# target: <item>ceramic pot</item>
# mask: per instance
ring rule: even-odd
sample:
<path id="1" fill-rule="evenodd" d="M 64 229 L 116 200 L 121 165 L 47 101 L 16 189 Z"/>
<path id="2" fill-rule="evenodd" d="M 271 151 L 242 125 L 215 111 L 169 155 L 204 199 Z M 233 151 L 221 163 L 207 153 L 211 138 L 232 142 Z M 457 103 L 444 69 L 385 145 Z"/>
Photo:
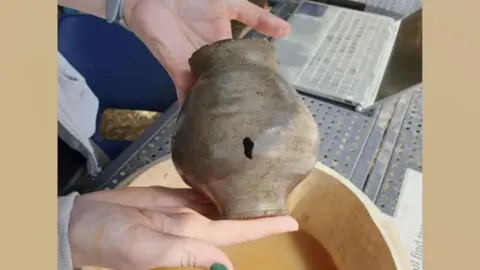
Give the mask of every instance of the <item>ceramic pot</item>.
<path id="1" fill-rule="evenodd" d="M 262 269 L 283 270 L 292 269 L 315 270 L 411 270 L 410 257 L 401 239 L 397 229 L 390 219 L 379 211 L 372 201 L 350 182 L 339 174 L 321 163 L 317 163 L 311 174 L 295 188 L 289 196 L 287 202 L 290 213 L 299 223 L 300 233 L 308 236 L 310 241 L 304 241 L 305 238 L 297 238 L 295 233 L 282 234 L 246 243 L 221 248 L 231 260 L 236 270 L 245 270 L 256 269 L 260 264 Z M 122 188 L 127 186 L 131 187 L 162 186 L 173 188 L 188 188 L 176 171 L 171 159 L 165 158 L 148 165 L 127 178 L 122 184 Z"/>
<path id="2" fill-rule="evenodd" d="M 179 173 L 187 184 L 208 196 L 217 206 L 223 218 L 240 219 L 289 214 L 284 201 L 288 195 L 312 170 L 316 161 L 319 139 L 318 131 L 315 121 L 295 90 L 276 70 L 276 61 L 274 47 L 269 41 L 261 39 L 244 39 L 240 40 L 226 40 L 202 47 L 194 53 L 189 61 L 192 70 L 198 80 L 183 104 L 172 141 L 172 159 Z"/>

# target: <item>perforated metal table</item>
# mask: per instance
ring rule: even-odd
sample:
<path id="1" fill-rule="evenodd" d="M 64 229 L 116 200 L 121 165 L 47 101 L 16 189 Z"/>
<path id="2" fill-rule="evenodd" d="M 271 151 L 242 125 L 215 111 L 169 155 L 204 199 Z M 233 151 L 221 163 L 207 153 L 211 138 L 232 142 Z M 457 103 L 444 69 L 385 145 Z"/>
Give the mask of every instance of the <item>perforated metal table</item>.
<path id="1" fill-rule="evenodd" d="M 317 122 L 321 138 L 321 146 L 318 153 L 318 160 L 339 172 L 367 194 L 381 210 L 388 214 L 393 214 L 406 169 L 411 168 L 421 171 L 422 167 L 421 155 L 422 151 L 422 101 L 421 86 L 418 89 L 389 102 L 369 114 L 362 114 L 337 104 L 306 95 L 300 94 Z M 179 110 L 178 104 L 174 104 L 169 110 L 147 128 L 141 136 L 124 152 L 105 169 L 92 183 L 89 191 L 111 188 L 115 187 L 138 169 L 160 158 L 170 154 L 170 140 Z M 417 4 L 397 4 L 402 2 L 396 0 L 392 10 L 400 12 L 410 12 Z M 285 5 L 295 5 L 290 2 L 279 7 L 273 12 L 286 18 L 294 7 Z M 381 10 L 388 9 L 389 1 L 384 1 Z M 367 6 L 378 2 L 367 0 Z"/>
<path id="2" fill-rule="evenodd" d="M 420 89 L 385 105 L 370 115 L 364 115 L 331 103 L 304 95 L 301 96 L 316 120 L 322 140 L 318 155 L 319 161 L 334 169 L 353 182 L 357 187 L 362 189 L 384 212 L 389 213 L 393 212 L 406 168 L 413 168 L 421 171 L 421 152 L 422 148 L 421 135 L 422 127 L 421 104 L 421 91 Z M 107 167 L 91 186 L 92 190 L 106 189 L 115 187 L 138 169 L 160 158 L 170 154 L 170 139 L 179 110 L 179 105 L 175 104 L 161 117 L 148 127 L 142 135 L 123 153 Z"/>

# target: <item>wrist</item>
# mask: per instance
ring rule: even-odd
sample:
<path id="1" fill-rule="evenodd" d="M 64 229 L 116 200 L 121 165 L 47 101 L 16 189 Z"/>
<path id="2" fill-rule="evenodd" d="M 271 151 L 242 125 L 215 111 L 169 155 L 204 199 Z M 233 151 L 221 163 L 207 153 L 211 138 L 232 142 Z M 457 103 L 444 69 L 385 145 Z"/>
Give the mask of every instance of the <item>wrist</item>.
<path id="1" fill-rule="evenodd" d="M 131 16 L 135 7 L 135 6 L 139 0 L 124 0 L 122 12 L 123 12 L 123 17 L 126 24 L 127 25 L 129 25 L 130 19 Z"/>
<path id="2" fill-rule="evenodd" d="M 93 15 L 100 18 L 105 18 L 106 2 L 108 0 L 58 0 L 58 5 L 80 11 L 80 12 L 88 14 Z"/>
<path id="3" fill-rule="evenodd" d="M 73 267 L 76 268 L 92 264 L 90 260 L 85 259 L 90 257 L 88 255 L 89 248 L 84 248 L 85 244 L 84 242 L 86 238 L 82 230 L 81 220 L 82 216 L 85 212 L 84 205 L 84 196 L 77 196 L 74 200 L 70 218 L 68 234 L 68 238 L 70 247 L 71 256 Z"/>
<path id="4" fill-rule="evenodd" d="M 108 23 L 118 24 L 126 28 L 129 28 L 127 27 L 129 19 L 138 0 L 105 0 L 105 18 Z"/>
<path id="5" fill-rule="evenodd" d="M 65 266 L 67 268 L 71 268 L 73 260 L 73 254 L 71 244 L 71 226 L 72 214 L 75 203 L 78 193 L 72 193 L 67 196 L 63 196 L 58 198 L 58 216 L 57 220 L 58 232 L 58 255 L 59 265 Z"/>

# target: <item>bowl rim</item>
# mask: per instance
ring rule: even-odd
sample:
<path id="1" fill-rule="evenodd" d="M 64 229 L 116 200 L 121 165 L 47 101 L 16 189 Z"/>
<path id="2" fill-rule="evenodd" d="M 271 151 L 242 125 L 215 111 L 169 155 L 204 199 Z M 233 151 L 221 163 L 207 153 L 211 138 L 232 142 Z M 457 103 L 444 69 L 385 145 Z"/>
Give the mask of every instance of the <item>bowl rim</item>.
<path id="1" fill-rule="evenodd" d="M 378 229 L 388 248 L 394 263 L 398 270 L 411 270 L 412 268 L 409 257 L 404 244 L 400 237 L 399 233 L 391 217 L 383 214 L 370 198 L 345 177 L 333 169 L 318 161 L 317 161 L 312 171 L 316 170 L 331 177 L 339 182 L 350 191 L 352 195 L 362 203 L 368 214 L 369 218 Z M 157 165 L 167 162 L 171 162 L 172 167 L 180 178 L 170 155 L 166 155 L 151 162 L 138 169 L 124 179 L 116 188 L 124 188 L 129 186 L 141 175 Z M 296 188 L 290 193 L 292 194 L 295 192 Z M 297 187 L 304 183 L 302 182 Z"/>

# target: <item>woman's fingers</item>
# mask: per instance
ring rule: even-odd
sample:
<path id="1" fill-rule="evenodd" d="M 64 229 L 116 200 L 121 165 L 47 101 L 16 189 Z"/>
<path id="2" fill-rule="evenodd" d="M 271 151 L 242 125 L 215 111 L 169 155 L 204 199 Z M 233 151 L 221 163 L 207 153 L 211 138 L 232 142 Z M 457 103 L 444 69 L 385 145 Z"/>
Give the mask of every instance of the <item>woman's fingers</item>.
<path id="1" fill-rule="evenodd" d="M 156 186 L 157 187 L 131 187 L 120 189 L 94 192 L 83 196 L 96 201 L 120 204 L 126 206 L 151 209 L 155 209 L 167 207 L 175 207 L 188 206 L 198 204 L 210 203 L 210 201 L 203 196 L 190 189 L 174 189 Z"/>
<path id="2" fill-rule="evenodd" d="M 166 214 L 176 215 L 177 214 L 185 214 L 190 213 L 195 214 L 199 214 L 206 217 L 212 218 L 218 215 L 218 211 L 214 204 L 193 204 L 187 207 L 168 207 L 157 209 L 155 210 L 162 212 Z"/>
<path id="3" fill-rule="evenodd" d="M 183 236 L 199 239 L 221 246 L 246 242 L 263 238 L 269 236 L 298 230 L 298 224 L 296 220 L 289 216 L 281 216 L 255 219 L 245 220 L 226 220 L 214 221 L 207 218 L 196 213 L 181 212 L 177 213 L 166 214 L 156 211 L 145 210 L 141 212 L 146 216 L 157 231 L 174 235 Z"/>
<path id="4" fill-rule="evenodd" d="M 209 241 L 222 246 L 251 241 L 263 238 L 269 236 L 282 233 L 297 231 L 299 227 L 297 221 L 293 218 L 289 216 L 276 216 L 278 217 L 273 217 L 245 220 L 233 220 L 211 221 L 207 222 L 203 240 Z"/>
<path id="5" fill-rule="evenodd" d="M 194 76 L 190 70 L 190 69 L 187 62 L 185 67 L 178 65 L 176 65 L 172 67 L 173 71 L 169 73 L 171 73 L 172 80 L 174 81 L 176 88 L 178 101 L 180 105 L 184 102 L 189 90 L 194 86 L 196 80 Z"/>
<path id="6" fill-rule="evenodd" d="M 227 0 L 227 2 L 230 19 L 239 21 L 260 32 L 268 36 L 277 37 L 281 37 L 287 34 L 290 29 L 290 25 L 282 19 L 272 14 L 268 11 L 246 0 Z"/>
<path id="7" fill-rule="evenodd" d="M 150 269 L 164 267 L 187 267 L 209 269 L 214 264 L 221 264 L 225 266 L 230 270 L 233 270 L 232 263 L 224 253 L 217 247 L 213 244 L 197 239 L 166 234 L 162 234 L 146 228 L 143 234 L 137 236 L 135 247 L 132 251 L 131 257 L 128 264 L 134 266 L 134 269 Z"/>

